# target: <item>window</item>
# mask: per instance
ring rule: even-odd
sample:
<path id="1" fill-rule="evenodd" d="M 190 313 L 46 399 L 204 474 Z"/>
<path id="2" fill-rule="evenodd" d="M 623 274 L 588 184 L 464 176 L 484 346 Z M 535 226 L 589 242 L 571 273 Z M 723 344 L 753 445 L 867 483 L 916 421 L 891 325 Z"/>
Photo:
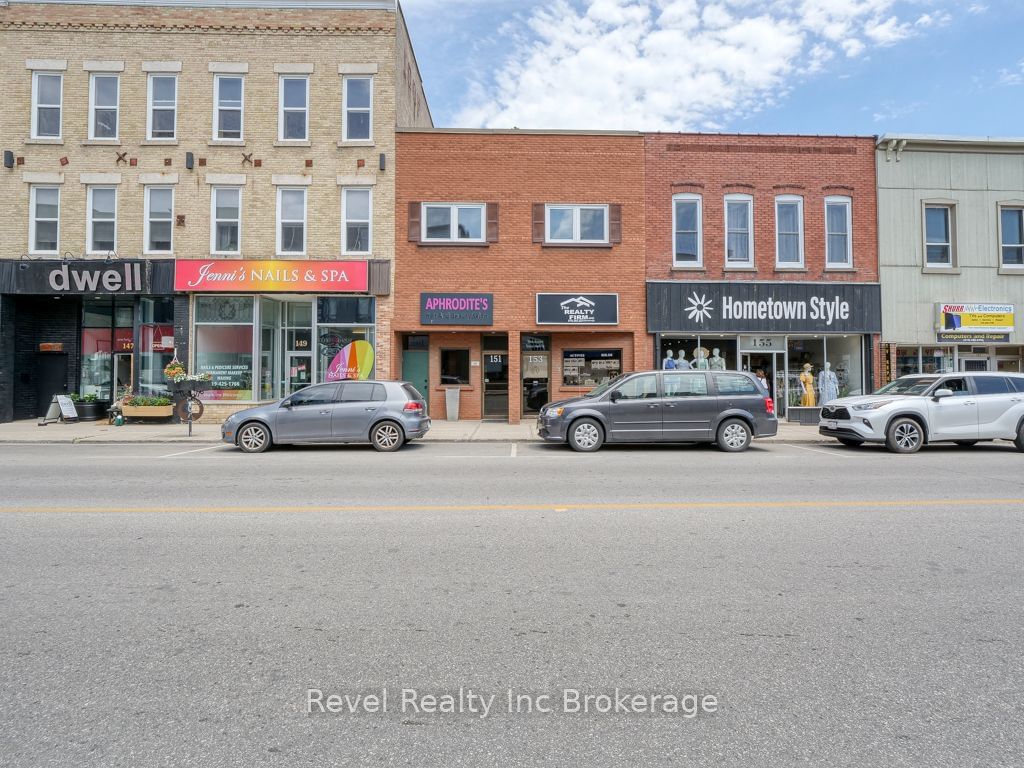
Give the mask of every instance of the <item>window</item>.
<path id="1" fill-rule="evenodd" d="M 714 374 L 715 381 L 717 390 L 720 395 L 758 395 L 762 393 L 757 384 L 752 380 L 740 374 Z"/>
<path id="2" fill-rule="evenodd" d="M 1008 394 L 1015 391 L 1011 384 L 1006 378 L 994 376 L 979 376 L 974 378 L 975 387 L 978 395 L 995 395 Z"/>
<path id="3" fill-rule="evenodd" d="M 211 252 L 217 254 L 240 254 L 241 200 L 241 189 L 236 187 L 213 187 L 212 191 L 211 218 L 213 223 L 211 234 Z"/>
<path id="4" fill-rule="evenodd" d="M 734 194 L 725 196 L 726 238 L 726 266 L 752 266 L 754 261 L 752 221 L 753 198 L 748 195 Z"/>
<path id="5" fill-rule="evenodd" d="M 213 139 L 241 140 L 243 136 L 243 102 L 244 78 L 236 75 L 216 75 L 214 81 L 215 107 Z"/>
<path id="6" fill-rule="evenodd" d="M 825 201 L 826 235 L 826 267 L 852 267 L 852 252 L 851 221 L 852 201 L 846 197 L 827 197 Z"/>
<path id="7" fill-rule="evenodd" d="M 608 243 L 608 205 L 546 205 L 546 241 L 554 243 Z"/>
<path id="8" fill-rule="evenodd" d="M 117 251 L 116 227 L 117 189 L 112 187 L 89 187 L 87 196 L 88 214 L 88 236 L 87 249 L 89 253 L 107 253 Z"/>
<path id="9" fill-rule="evenodd" d="M 926 205 L 924 209 L 925 225 L 925 241 L 926 267 L 953 267 L 952 228 L 952 207 L 945 205 Z"/>
<path id="10" fill-rule="evenodd" d="M 384 385 L 366 382 L 349 382 L 342 385 L 340 402 L 382 402 L 386 400 L 386 393 Z"/>
<path id="11" fill-rule="evenodd" d="M 702 266 L 702 199 L 700 195 L 685 193 L 674 195 L 673 203 L 674 264 L 682 266 Z"/>
<path id="12" fill-rule="evenodd" d="M 353 77 L 345 76 L 343 80 L 343 141 L 370 141 L 372 137 L 372 87 L 373 81 L 371 77 Z"/>
<path id="13" fill-rule="evenodd" d="M 342 192 L 342 199 L 343 243 L 342 252 L 348 254 L 363 254 L 371 252 L 371 220 L 372 196 L 370 188 L 344 188 Z"/>
<path id="14" fill-rule="evenodd" d="M 664 374 L 665 397 L 691 397 L 708 395 L 708 387 L 705 373 L 683 373 L 681 374 Z"/>
<path id="15" fill-rule="evenodd" d="M 421 240 L 429 242 L 446 241 L 467 241 L 484 242 L 484 234 L 485 204 L 423 204 Z"/>
<path id="16" fill-rule="evenodd" d="M 303 76 L 280 77 L 279 141 L 308 141 L 308 78 Z"/>
<path id="17" fill-rule="evenodd" d="M 469 385 L 470 354 L 469 350 L 441 350 L 441 385 Z"/>
<path id="18" fill-rule="evenodd" d="M 277 236 L 277 255 L 283 255 L 296 254 L 301 255 L 305 253 L 306 207 L 306 190 L 302 188 L 279 188 L 278 194 L 277 217 L 278 221 Z"/>
<path id="19" fill-rule="evenodd" d="M 60 191 L 58 187 L 31 187 L 30 251 L 34 253 L 57 253 L 59 240 L 59 203 Z"/>
<path id="20" fill-rule="evenodd" d="M 632 378 L 620 385 L 617 390 L 619 396 L 618 400 L 630 400 L 653 399 L 658 398 L 657 377 L 655 374 L 647 374 Z"/>
<path id="21" fill-rule="evenodd" d="M 92 74 L 90 81 L 90 106 L 89 139 L 118 139 L 119 95 L 119 76 L 114 74 Z"/>
<path id="22" fill-rule="evenodd" d="M 338 384 L 329 384 L 325 385 L 310 386 L 292 394 L 288 399 L 290 403 L 293 407 L 304 406 L 319 406 L 331 404 L 335 403 L 338 389 Z"/>
<path id="23" fill-rule="evenodd" d="M 1014 387 L 1017 392 L 1024 393 L 1024 378 L 1020 377 L 1012 377 L 1008 380 Z"/>
<path id="24" fill-rule="evenodd" d="M 949 389 L 958 397 L 964 397 L 970 395 L 970 389 L 966 378 L 962 378 L 945 379 L 937 385 L 935 389 Z"/>
<path id="25" fill-rule="evenodd" d="M 622 373 L 622 351 L 617 349 L 572 350 L 567 348 L 562 354 L 562 365 L 563 385 L 573 387 L 595 387 Z"/>
<path id="26" fill-rule="evenodd" d="M 173 187 L 146 187 L 145 198 L 145 253 L 172 253 Z"/>
<path id="27" fill-rule="evenodd" d="M 795 196 L 778 196 L 776 200 L 777 265 L 779 267 L 802 267 L 804 262 L 803 235 L 803 201 L 801 197 Z"/>
<path id="28" fill-rule="evenodd" d="M 152 140 L 172 140 L 176 138 L 177 86 L 177 75 L 149 75 L 149 82 L 148 93 L 149 105 L 147 127 L 147 139 Z"/>
<path id="29" fill-rule="evenodd" d="M 254 363 L 254 299 L 250 296 L 197 296 L 195 300 L 194 369 L 212 374 L 212 388 L 202 396 L 204 400 L 228 401 L 247 401 L 253 399 Z"/>
<path id="30" fill-rule="evenodd" d="M 1024 208 L 1016 207 L 1000 207 L 1000 233 L 1001 247 L 1000 266 L 1011 268 L 1024 268 Z"/>
<path id="31" fill-rule="evenodd" d="M 34 72 L 33 77 L 32 99 L 33 99 L 31 134 L 32 138 L 49 138 L 60 139 L 62 135 L 62 93 L 63 75 L 59 73 L 52 73 Z"/>

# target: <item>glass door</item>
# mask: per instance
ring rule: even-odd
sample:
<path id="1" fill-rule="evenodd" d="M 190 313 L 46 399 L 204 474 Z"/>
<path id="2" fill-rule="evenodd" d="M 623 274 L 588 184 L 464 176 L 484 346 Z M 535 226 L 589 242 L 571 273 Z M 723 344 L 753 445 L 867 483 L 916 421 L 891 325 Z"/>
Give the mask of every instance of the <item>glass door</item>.
<path id="1" fill-rule="evenodd" d="M 312 354 L 303 352 L 287 352 L 286 356 L 287 384 L 285 396 L 291 395 L 295 392 L 308 386 L 312 383 Z"/>
<path id="2" fill-rule="evenodd" d="M 508 418 L 509 382 L 509 353 L 502 353 L 484 352 L 484 401 L 483 414 L 484 418 Z"/>

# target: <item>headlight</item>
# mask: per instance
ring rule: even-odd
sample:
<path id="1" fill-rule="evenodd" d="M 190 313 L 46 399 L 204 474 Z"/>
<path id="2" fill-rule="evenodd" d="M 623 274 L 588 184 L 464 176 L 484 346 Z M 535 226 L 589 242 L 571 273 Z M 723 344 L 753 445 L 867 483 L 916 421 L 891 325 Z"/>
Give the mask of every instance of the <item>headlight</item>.
<path id="1" fill-rule="evenodd" d="M 875 410 L 881 408 L 890 404 L 895 401 L 889 400 L 883 400 L 879 401 L 873 401 L 852 406 L 852 410 L 857 411 L 862 411 Z"/>
<path id="2" fill-rule="evenodd" d="M 553 417 L 558 417 L 562 415 L 564 411 L 564 407 L 556 407 L 554 408 L 547 408 L 545 411 L 545 415 Z"/>

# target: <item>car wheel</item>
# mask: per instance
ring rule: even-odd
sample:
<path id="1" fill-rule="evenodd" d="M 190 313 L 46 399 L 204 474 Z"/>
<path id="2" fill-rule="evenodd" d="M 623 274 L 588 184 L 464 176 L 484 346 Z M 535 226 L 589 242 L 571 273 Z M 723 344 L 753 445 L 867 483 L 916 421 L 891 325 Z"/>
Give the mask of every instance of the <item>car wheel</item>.
<path id="1" fill-rule="evenodd" d="M 588 418 L 583 418 L 571 423 L 568 442 L 573 449 L 579 452 L 590 452 L 597 451 L 602 445 L 604 441 L 604 435 L 601 425 L 595 420 Z"/>
<path id="2" fill-rule="evenodd" d="M 917 452 L 923 444 L 924 440 L 923 430 L 919 423 L 913 419 L 904 417 L 895 419 L 890 425 L 887 431 L 886 446 L 892 452 L 908 454 Z"/>
<path id="3" fill-rule="evenodd" d="M 719 428 L 716 441 L 719 448 L 726 452 L 741 452 L 748 448 L 752 439 L 752 433 L 750 428 L 744 421 L 737 419 L 731 419 L 724 422 Z"/>
<path id="4" fill-rule="evenodd" d="M 244 425 L 238 432 L 237 443 L 238 447 L 244 452 L 249 453 L 260 453 L 265 451 L 271 447 L 272 441 L 269 429 L 262 424 L 253 422 Z"/>
<path id="5" fill-rule="evenodd" d="M 1020 451 L 1024 453 L 1024 423 L 1022 423 L 1018 430 L 1017 436 L 1014 442 L 1015 447 Z"/>
<path id="6" fill-rule="evenodd" d="M 963 440 L 959 441 L 955 441 L 955 445 L 962 447 L 972 447 L 976 445 L 979 441 L 975 440 Z"/>
<path id="7" fill-rule="evenodd" d="M 837 438 L 838 442 L 847 447 L 862 447 L 863 442 L 859 440 L 850 439 L 846 438 Z"/>
<path id="8" fill-rule="evenodd" d="M 377 451 L 384 452 L 393 452 L 399 450 L 405 442 L 403 431 L 399 425 L 390 421 L 385 421 L 376 425 L 371 432 L 370 439 L 373 446 Z"/>

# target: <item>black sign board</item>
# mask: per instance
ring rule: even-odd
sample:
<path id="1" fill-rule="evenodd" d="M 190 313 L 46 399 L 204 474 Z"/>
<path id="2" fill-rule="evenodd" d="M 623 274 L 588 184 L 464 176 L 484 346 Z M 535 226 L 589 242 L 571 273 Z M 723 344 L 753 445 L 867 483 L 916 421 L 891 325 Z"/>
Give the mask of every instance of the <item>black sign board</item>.
<path id="1" fill-rule="evenodd" d="M 880 285 L 857 283 L 747 282 L 647 282 L 648 330 L 653 333 L 682 332 L 695 334 L 714 332 L 760 333 L 881 333 Z"/>
<path id="2" fill-rule="evenodd" d="M 536 298 L 536 324 L 581 325 L 617 325 L 619 321 L 619 309 L 618 294 L 592 293 L 537 293 Z"/>
<path id="3" fill-rule="evenodd" d="M 173 259 L 164 262 L 143 260 L 25 260 L 5 263 L 1 283 L 4 292 L 10 292 L 23 294 L 52 295 L 115 294 L 122 295 L 165 293 L 173 293 Z"/>
<path id="4" fill-rule="evenodd" d="M 485 326 L 493 324 L 493 294 L 487 293 L 420 293 L 421 325 L 470 325 Z"/>

